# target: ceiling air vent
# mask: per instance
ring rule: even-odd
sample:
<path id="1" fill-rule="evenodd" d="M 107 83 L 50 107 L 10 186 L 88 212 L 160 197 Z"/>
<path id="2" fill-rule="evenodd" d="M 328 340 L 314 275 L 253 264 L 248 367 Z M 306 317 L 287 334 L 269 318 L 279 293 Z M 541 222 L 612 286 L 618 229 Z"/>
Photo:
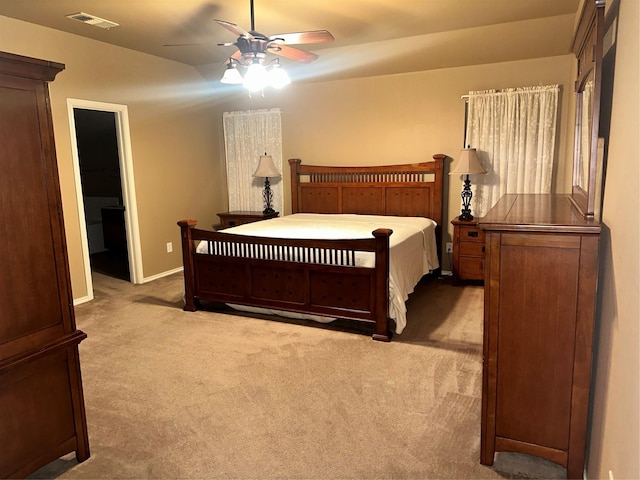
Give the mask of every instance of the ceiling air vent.
<path id="1" fill-rule="evenodd" d="M 88 14 L 81 12 L 71 14 L 65 16 L 68 18 L 79 21 L 86 24 L 105 29 L 110 29 L 110 28 L 119 26 L 119 24 Z"/>

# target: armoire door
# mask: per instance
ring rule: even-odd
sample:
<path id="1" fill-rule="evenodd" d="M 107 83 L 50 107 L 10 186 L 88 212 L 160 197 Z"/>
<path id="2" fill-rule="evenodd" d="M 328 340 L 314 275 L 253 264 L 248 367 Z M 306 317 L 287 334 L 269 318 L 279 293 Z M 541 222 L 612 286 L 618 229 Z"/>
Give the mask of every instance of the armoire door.
<path id="1" fill-rule="evenodd" d="M 89 450 L 79 360 L 78 345 L 87 335 L 76 329 L 72 300 L 47 83 L 63 69 L 65 65 L 0 52 L 0 349 L 0 443 L 2 450 L 0 457 L 0 478 L 23 477 L 64 454 L 74 451 L 79 462 L 89 458 Z"/>

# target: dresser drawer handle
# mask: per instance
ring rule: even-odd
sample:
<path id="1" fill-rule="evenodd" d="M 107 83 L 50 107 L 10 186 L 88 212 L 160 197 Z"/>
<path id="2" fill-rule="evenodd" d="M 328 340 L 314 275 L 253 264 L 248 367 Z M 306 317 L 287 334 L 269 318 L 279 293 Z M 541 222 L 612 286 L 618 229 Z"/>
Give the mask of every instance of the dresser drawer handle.
<path id="1" fill-rule="evenodd" d="M 478 237 L 478 232 L 476 231 L 468 231 L 467 234 L 470 237 Z"/>

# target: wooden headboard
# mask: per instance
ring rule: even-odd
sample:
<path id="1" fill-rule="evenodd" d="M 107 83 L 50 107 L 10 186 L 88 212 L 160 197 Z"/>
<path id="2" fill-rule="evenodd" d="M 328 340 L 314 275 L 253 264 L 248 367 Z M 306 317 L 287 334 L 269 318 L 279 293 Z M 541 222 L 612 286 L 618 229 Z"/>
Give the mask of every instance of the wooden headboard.
<path id="1" fill-rule="evenodd" d="M 437 222 L 439 232 L 443 219 L 443 162 L 445 155 L 435 154 L 432 161 L 422 163 L 380 166 L 339 167 L 302 165 L 301 159 L 290 159 L 292 213 L 345 213 L 398 216 L 418 216 L 430 218 Z"/>

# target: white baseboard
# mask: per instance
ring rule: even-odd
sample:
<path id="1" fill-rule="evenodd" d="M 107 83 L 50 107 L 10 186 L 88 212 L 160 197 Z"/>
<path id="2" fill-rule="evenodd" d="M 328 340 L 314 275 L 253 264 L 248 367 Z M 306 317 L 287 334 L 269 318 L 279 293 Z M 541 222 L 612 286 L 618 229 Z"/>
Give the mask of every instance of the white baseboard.
<path id="1" fill-rule="evenodd" d="M 178 267 L 178 268 L 160 273 L 149 277 L 145 277 L 143 278 L 141 283 L 147 283 L 173 274 L 176 273 L 183 271 L 185 269 L 182 267 Z"/>
<path id="2" fill-rule="evenodd" d="M 81 297 L 73 300 L 73 305 L 76 306 L 85 303 L 89 302 L 89 301 L 93 300 L 94 297 L 91 295 L 86 295 L 88 296 Z"/>
<path id="3" fill-rule="evenodd" d="M 178 268 L 168 271 L 163 272 L 149 277 L 144 277 L 141 283 L 147 283 L 158 279 L 167 276 L 183 271 L 183 267 L 178 267 Z M 76 306 L 93 300 L 94 299 L 93 295 L 87 295 L 73 300 L 73 305 Z"/>

